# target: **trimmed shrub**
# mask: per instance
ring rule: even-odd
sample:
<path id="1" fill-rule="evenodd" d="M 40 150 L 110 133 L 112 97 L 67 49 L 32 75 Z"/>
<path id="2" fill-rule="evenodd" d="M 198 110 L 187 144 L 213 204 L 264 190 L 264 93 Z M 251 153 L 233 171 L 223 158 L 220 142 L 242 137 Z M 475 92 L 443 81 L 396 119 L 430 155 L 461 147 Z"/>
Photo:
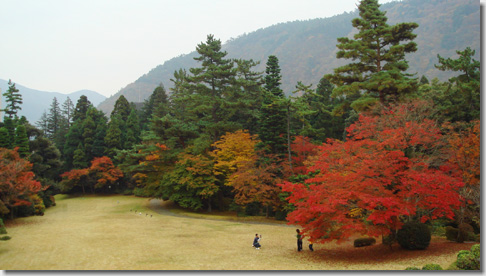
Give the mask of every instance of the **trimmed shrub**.
<path id="1" fill-rule="evenodd" d="M 440 265 L 436 264 L 427 264 L 423 266 L 422 269 L 423 270 L 443 270 L 443 269 Z"/>
<path id="2" fill-rule="evenodd" d="M 34 205 L 34 214 L 37 215 L 44 215 L 44 212 L 46 208 L 44 204 L 44 202 L 41 197 L 40 197 L 36 194 L 32 195 L 31 194 L 30 198 Z"/>
<path id="3" fill-rule="evenodd" d="M 420 268 L 414 267 L 408 267 L 404 270 L 422 270 Z"/>
<path id="4" fill-rule="evenodd" d="M 469 224 L 465 223 L 461 223 L 458 228 L 458 231 L 457 242 L 462 243 L 465 241 L 466 241 L 470 240 L 470 234 L 474 235 L 474 231 L 473 227 Z M 474 240 L 474 236 L 473 238 L 472 240 Z"/>
<path id="5" fill-rule="evenodd" d="M 4 241 L 9 240 L 12 238 L 9 236 L 2 236 L 1 238 L 0 236 L 0 240 Z"/>
<path id="6" fill-rule="evenodd" d="M 451 226 L 447 226 L 446 229 L 446 236 L 447 240 L 452 241 L 457 241 L 458 233 L 459 233 L 459 229 L 455 228 Z"/>
<path id="7" fill-rule="evenodd" d="M 359 247 L 368 246 L 372 245 L 376 243 L 376 239 L 372 238 L 359 238 L 354 241 L 354 247 Z"/>
<path id="8" fill-rule="evenodd" d="M 462 250 L 458 253 L 457 258 L 456 266 L 460 269 L 463 270 L 480 270 L 480 244 L 475 244 L 477 245 L 473 245 L 470 251 Z"/>
<path id="9" fill-rule="evenodd" d="M 397 236 L 397 240 L 401 247 L 405 249 L 414 250 L 421 250 L 426 248 L 429 246 L 431 238 L 431 234 L 430 230 L 428 226 L 422 223 L 414 222 L 409 222 L 404 224 L 402 228 L 398 231 Z"/>
<path id="10" fill-rule="evenodd" d="M 0 234 L 7 234 L 6 228 L 4 224 L 2 219 L 0 217 Z"/>

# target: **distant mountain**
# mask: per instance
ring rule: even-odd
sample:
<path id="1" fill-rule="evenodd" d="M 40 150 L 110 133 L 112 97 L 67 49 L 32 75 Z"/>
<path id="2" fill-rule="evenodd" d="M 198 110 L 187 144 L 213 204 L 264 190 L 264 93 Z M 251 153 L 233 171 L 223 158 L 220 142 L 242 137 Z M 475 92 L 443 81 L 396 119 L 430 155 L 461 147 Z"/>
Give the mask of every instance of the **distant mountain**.
<path id="1" fill-rule="evenodd" d="M 21 94 L 23 99 L 22 110 L 19 111 L 18 116 L 25 116 L 31 124 L 35 124 L 40 118 L 45 110 L 48 112 L 53 99 L 55 96 L 61 106 L 68 97 L 70 98 L 72 102 L 76 105 L 78 99 L 83 95 L 87 96 L 89 101 L 95 106 L 96 106 L 106 99 L 106 97 L 96 92 L 88 90 L 82 90 L 68 94 L 64 94 L 55 92 L 48 92 L 31 89 L 16 83 L 16 87 Z M 1 94 L 8 90 L 8 81 L 0 79 L 0 84 Z M 1 105 L 2 110 L 5 106 L 5 97 L 2 96 Z"/>
<path id="2" fill-rule="evenodd" d="M 266 61 L 269 55 L 276 55 L 279 59 L 282 76 L 282 87 L 286 94 L 290 94 L 294 89 L 298 80 L 306 84 L 317 84 L 324 74 L 331 73 L 333 69 L 349 62 L 349 60 L 336 59 L 336 51 L 337 37 L 351 37 L 357 32 L 352 26 L 351 20 L 359 16 L 357 11 L 327 18 L 320 18 L 311 20 L 282 23 L 247 34 L 242 35 L 225 43 L 222 48 L 228 52 L 228 57 L 233 58 L 253 59 L 262 63 L 254 69 L 258 71 L 264 71 Z M 418 37 L 414 40 L 418 45 L 418 51 L 406 56 L 410 66 L 409 73 L 417 73 L 418 78 L 424 75 L 430 79 L 437 77 L 442 80 L 446 80 L 451 77 L 451 73 L 437 70 L 434 65 L 438 63 L 437 54 L 446 57 L 451 57 L 456 55 L 455 51 L 470 47 L 476 51 L 476 59 L 479 60 L 480 48 L 480 2 L 476 0 L 405 0 L 398 2 L 392 2 L 382 5 L 381 9 L 387 12 L 388 22 L 391 25 L 402 22 L 415 22 L 420 25 L 415 31 Z M 173 72 L 181 68 L 188 68 L 201 66 L 192 58 L 198 55 L 195 52 L 169 60 L 153 69 L 100 104 L 99 108 L 108 114 L 112 110 L 115 102 L 120 95 L 124 95 L 129 101 L 139 102 L 149 97 L 155 88 L 162 83 L 168 90 L 172 85 Z"/>

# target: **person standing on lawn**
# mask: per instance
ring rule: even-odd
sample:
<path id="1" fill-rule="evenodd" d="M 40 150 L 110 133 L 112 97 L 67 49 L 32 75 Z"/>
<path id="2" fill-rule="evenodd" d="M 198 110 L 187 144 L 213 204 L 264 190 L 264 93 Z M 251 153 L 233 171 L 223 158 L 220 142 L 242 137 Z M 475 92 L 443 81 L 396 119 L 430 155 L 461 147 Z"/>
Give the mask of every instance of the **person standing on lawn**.
<path id="1" fill-rule="evenodd" d="M 299 253 L 301 250 L 302 252 L 302 236 L 299 229 L 296 229 L 297 235 L 296 234 L 297 240 L 297 245 Z"/>

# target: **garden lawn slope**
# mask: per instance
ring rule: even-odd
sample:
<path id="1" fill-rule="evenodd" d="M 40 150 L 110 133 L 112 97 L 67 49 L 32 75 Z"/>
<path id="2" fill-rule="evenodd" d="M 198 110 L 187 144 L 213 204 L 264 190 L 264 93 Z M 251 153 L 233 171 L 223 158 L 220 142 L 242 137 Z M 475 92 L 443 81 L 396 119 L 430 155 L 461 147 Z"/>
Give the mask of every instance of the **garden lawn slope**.
<path id="1" fill-rule="evenodd" d="M 314 245 L 315 252 L 309 252 L 305 239 L 303 252 L 296 252 L 296 241 L 294 228 L 279 224 L 254 224 L 235 221 L 224 221 L 197 219 L 156 213 L 149 208 L 149 199 L 130 196 L 108 196 L 68 197 L 57 195 L 57 206 L 49 208 L 44 216 L 21 218 L 7 224 L 8 235 L 12 237 L 10 241 L 0 242 L 0 270 L 7 270 L 402 270 L 409 266 L 421 267 L 428 263 L 437 263 L 446 268 L 453 262 L 458 251 L 462 249 L 470 249 L 471 244 L 460 244 L 448 242 L 442 239 L 433 240 L 428 250 L 420 251 L 408 251 L 395 247 L 391 251 L 388 247 L 378 244 L 370 247 L 354 248 L 352 242 L 341 244 Z M 262 234 L 262 250 L 255 250 L 251 245 L 255 233 Z M 129 211 L 137 209 L 137 214 Z"/>

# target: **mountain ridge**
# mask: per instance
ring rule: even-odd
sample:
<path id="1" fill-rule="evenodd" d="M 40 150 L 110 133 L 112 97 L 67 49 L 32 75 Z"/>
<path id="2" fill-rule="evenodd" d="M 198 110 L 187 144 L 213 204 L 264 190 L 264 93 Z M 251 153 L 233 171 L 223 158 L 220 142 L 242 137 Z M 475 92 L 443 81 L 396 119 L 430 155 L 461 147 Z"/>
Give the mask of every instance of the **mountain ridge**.
<path id="1" fill-rule="evenodd" d="M 330 17 L 280 23 L 239 36 L 224 43 L 221 47 L 228 53 L 227 58 L 236 58 L 251 59 L 262 62 L 253 70 L 263 72 L 268 55 L 276 55 L 279 59 L 282 77 L 282 87 L 286 94 L 291 94 L 298 80 L 315 86 L 324 74 L 331 73 L 333 69 L 349 62 L 349 60 L 336 58 L 338 37 L 351 37 L 357 32 L 352 26 L 351 20 L 359 16 L 357 10 Z M 430 79 L 437 77 L 444 82 L 454 74 L 440 71 L 433 66 L 438 63 L 437 54 L 446 57 L 452 57 L 456 55 L 455 51 L 471 47 L 479 57 L 480 50 L 480 4 L 474 0 L 404 0 L 397 2 L 391 2 L 381 5 L 381 9 L 387 12 L 388 23 L 392 25 L 403 22 L 415 22 L 420 25 L 414 32 L 418 37 L 414 40 L 418 46 L 417 52 L 405 56 L 410 66 L 409 73 L 415 74 L 419 78 L 423 75 Z M 187 69 L 200 66 L 193 58 L 197 55 L 194 51 L 168 60 L 152 69 L 100 104 L 98 108 L 109 114 L 119 96 L 124 95 L 128 101 L 139 102 L 147 98 L 159 84 L 163 84 L 167 90 L 172 86 L 170 80 L 173 76 L 173 72 L 182 68 Z"/>
<path id="2" fill-rule="evenodd" d="M 51 92 L 38 90 L 27 87 L 17 83 L 15 83 L 16 87 L 22 95 L 23 104 L 21 106 L 22 109 L 18 112 L 18 116 L 25 116 L 30 123 L 33 124 L 39 120 L 44 111 L 48 112 L 54 96 L 58 101 L 61 107 L 65 100 L 69 97 L 75 106 L 80 96 L 83 95 L 87 96 L 95 107 L 107 98 L 105 96 L 95 91 L 85 89 L 66 94 L 58 92 Z M 0 79 L 0 86 L 1 94 L 5 93 L 8 89 L 8 81 Z M 6 105 L 5 98 L 2 95 L 0 107 L 3 109 Z M 2 119 L 5 114 L 2 114 Z"/>

